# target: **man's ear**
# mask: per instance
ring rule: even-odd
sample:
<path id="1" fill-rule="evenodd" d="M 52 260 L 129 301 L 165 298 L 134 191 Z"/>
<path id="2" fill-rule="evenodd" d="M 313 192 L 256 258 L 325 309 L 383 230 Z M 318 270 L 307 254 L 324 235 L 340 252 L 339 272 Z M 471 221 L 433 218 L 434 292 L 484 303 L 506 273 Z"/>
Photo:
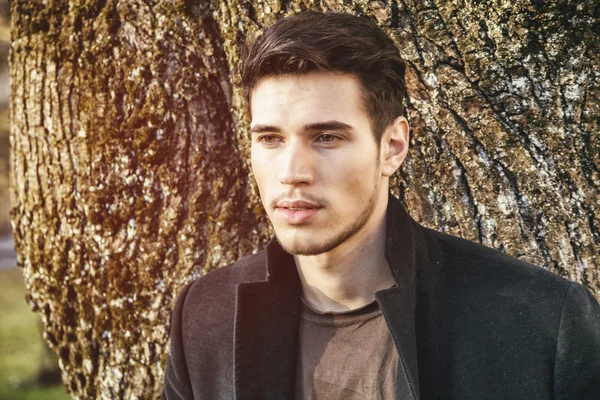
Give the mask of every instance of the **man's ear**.
<path id="1" fill-rule="evenodd" d="M 409 138 L 410 128 L 408 122 L 405 117 L 399 116 L 386 128 L 381 140 L 381 149 L 380 160 L 382 168 L 382 175 L 389 177 L 393 175 L 403 162 L 407 154 L 409 146 Z"/>

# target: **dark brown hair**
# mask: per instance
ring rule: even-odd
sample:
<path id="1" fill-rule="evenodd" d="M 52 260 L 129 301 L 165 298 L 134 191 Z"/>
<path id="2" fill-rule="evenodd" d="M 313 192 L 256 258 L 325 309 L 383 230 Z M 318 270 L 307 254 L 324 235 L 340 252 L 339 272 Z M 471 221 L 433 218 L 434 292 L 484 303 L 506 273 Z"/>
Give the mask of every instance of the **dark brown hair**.
<path id="1" fill-rule="evenodd" d="M 308 11 L 281 19 L 269 28 L 243 51 L 238 69 L 237 85 L 243 89 L 245 99 L 249 107 L 252 90 L 260 80 L 272 76 L 284 74 L 302 74 L 314 71 L 340 72 L 350 74 L 357 78 L 361 86 L 363 107 L 371 119 L 371 126 L 377 143 L 379 143 L 384 130 L 397 116 L 404 114 L 403 100 L 405 95 L 405 63 L 393 41 L 371 20 L 349 14 L 333 12 L 323 13 Z"/>

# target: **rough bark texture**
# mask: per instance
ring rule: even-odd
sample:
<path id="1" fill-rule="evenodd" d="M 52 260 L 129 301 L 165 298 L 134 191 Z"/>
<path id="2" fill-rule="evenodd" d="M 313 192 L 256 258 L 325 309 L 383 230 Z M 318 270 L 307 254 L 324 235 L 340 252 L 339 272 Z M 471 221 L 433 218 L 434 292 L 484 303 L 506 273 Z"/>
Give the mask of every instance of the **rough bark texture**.
<path id="1" fill-rule="evenodd" d="M 0 244 L 4 239 L 4 235 L 10 235 L 10 217 L 9 212 L 10 208 L 9 191 L 9 157 L 8 153 L 9 147 L 9 80 L 8 57 L 10 45 L 10 8 L 7 0 L 0 0 Z M 3 260 L 6 256 L 7 250 L 0 249 L 0 268 L 7 265 L 2 265 L 13 262 Z M 12 254 L 12 247 L 8 253 Z"/>
<path id="2" fill-rule="evenodd" d="M 374 18 L 396 41 L 408 64 L 408 115 L 412 128 L 412 151 L 391 185 L 415 218 L 428 226 L 495 247 L 585 284 L 600 298 L 600 133 L 600 90 L 598 86 L 599 9 L 594 1 L 561 2 L 393 1 L 204 1 L 112 0 L 44 1 L 14 0 L 12 6 L 11 84 L 11 197 L 15 240 L 33 308 L 43 315 L 46 339 L 59 356 L 64 380 L 74 398 L 152 398 L 159 394 L 167 351 L 169 316 L 177 292 L 186 281 L 259 249 L 272 233 L 249 172 L 248 116 L 243 107 L 241 93 L 231 86 L 231 72 L 245 38 L 254 36 L 281 16 L 308 9 L 345 11 Z"/>

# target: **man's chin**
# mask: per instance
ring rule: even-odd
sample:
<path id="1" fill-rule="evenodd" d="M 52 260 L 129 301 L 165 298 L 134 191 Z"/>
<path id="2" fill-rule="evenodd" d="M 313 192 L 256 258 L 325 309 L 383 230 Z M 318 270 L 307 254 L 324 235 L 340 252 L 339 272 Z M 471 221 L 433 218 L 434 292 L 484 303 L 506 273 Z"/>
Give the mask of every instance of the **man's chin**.
<path id="1" fill-rule="evenodd" d="M 302 240 L 298 240 L 298 238 L 290 239 L 283 236 L 276 235 L 277 240 L 282 248 L 288 253 L 295 255 L 308 256 L 321 254 L 331 250 L 328 246 L 324 245 L 324 243 L 320 243 L 311 241 Z"/>
<path id="2" fill-rule="evenodd" d="M 276 238 L 282 248 L 288 253 L 300 256 L 314 256 L 329 252 L 334 249 L 344 241 L 346 237 L 328 237 L 323 238 L 314 233 L 314 232 L 308 235 L 295 235 L 291 237 L 282 234 L 281 236 L 276 232 Z"/>

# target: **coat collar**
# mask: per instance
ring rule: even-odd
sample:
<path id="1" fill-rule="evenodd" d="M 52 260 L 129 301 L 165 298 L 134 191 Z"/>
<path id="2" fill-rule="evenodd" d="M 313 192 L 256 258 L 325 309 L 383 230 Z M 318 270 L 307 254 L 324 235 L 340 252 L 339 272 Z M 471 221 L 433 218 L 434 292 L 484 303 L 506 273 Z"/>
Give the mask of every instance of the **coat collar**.
<path id="1" fill-rule="evenodd" d="M 237 288 L 234 342 L 234 379 L 236 400 L 248 399 L 294 399 L 301 289 L 300 281 L 293 257 L 284 251 L 274 237 L 266 246 L 266 267 L 265 280 L 240 283 Z M 416 286 L 431 260 L 424 246 L 416 244 L 424 229 L 411 219 L 400 202 L 390 192 L 386 217 L 386 238 L 385 255 L 398 286 L 378 291 L 375 295 L 394 340 L 399 356 L 396 399 L 419 400 L 417 352 L 415 329 Z"/>

